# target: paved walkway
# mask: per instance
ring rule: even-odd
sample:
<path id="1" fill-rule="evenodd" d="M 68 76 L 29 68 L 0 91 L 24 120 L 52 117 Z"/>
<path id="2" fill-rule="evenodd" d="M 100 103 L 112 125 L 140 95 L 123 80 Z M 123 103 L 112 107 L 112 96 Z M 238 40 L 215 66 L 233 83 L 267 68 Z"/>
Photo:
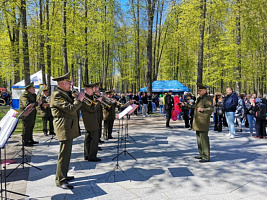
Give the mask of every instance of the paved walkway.
<path id="1" fill-rule="evenodd" d="M 117 140 L 109 140 L 100 146 L 104 149 L 97 154 L 103 161 L 96 163 L 83 161 L 83 143 L 84 135 L 74 140 L 69 174 L 76 177 L 71 183 L 75 186 L 73 190 L 64 190 L 55 186 L 55 176 L 57 156 L 59 146 L 57 140 L 52 140 L 50 147 L 46 141 L 48 137 L 36 133 L 34 139 L 41 141 L 39 145 L 27 149 L 34 155 L 26 157 L 31 160 L 31 164 L 42 169 L 41 171 L 25 164 L 25 169 L 19 168 L 7 178 L 7 185 L 9 190 L 29 195 L 28 199 L 80 200 L 87 199 L 112 200 L 125 199 L 129 200 L 136 199 L 162 200 L 169 199 L 207 200 L 230 199 L 249 199 L 254 200 L 267 199 L 267 140 L 250 138 L 248 129 L 243 128 L 244 133 L 238 133 L 236 138 L 231 140 L 224 135 L 228 132 L 225 128 L 221 133 L 210 131 L 211 163 L 200 163 L 192 157 L 198 154 L 195 133 L 184 128 L 182 121 L 171 122 L 172 129 L 165 129 L 165 119 L 158 115 L 145 118 L 138 116 L 132 116 L 128 122 L 129 126 L 129 134 L 126 151 L 119 156 L 118 167 L 116 165 L 116 159 L 112 160 L 117 154 Z M 8 158 L 12 157 L 20 149 L 19 142 L 20 136 L 16 135 L 11 138 L 8 145 Z M 10 199 L 23 199 L 25 197 L 8 193 Z M 114 127 L 113 136 L 117 138 L 118 124 L 118 119 Z M 8 165 L 7 172 L 16 167 L 18 163 Z M 123 152 L 124 148 L 123 142 L 118 152 Z M 17 163 L 22 159 L 16 158 Z M 125 119 L 123 127 L 127 124 Z M 138 160 L 133 159 L 132 156 Z"/>

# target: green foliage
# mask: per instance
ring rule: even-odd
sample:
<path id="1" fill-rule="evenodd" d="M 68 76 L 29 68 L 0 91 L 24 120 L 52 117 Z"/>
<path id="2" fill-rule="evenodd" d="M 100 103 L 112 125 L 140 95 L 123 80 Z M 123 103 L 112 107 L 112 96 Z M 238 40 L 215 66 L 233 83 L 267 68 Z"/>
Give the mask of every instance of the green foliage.
<path id="1" fill-rule="evenodd" d="M 109 0 L 75 0 L 67 2 L 67 45 L 69 69 L 73 68 L 76 85 L 78 68 L 77 57 L 83 58 L 82 63 L 88 57 L 88 72 L 89 82 L 101 81 L 106 69 L 106 76 L 107 90 L 113 87 L 124 92 L 137 88 L 137 72 L 140 72 L 140 87 L 146 86 L 147 55 L 146 51 L 147 45 L 147 18 L 146 1 L 140 0 L 138 5 L 137 0 L 129 1 Z M 267 0 L 235 0 L 231 1 L 207 0 L 207 9 L 205 23 L 203 78 L 203 83 L 209 85 L 213 90 L 224 91 L 226 86 L 235 86 L 236 81 L 241 83 L 241 92 L 267 92 L 266 66 L 267 62 L 267 14 L 266 10 Z M 201 22 L 200 0 L 174 0 L 164 4 L 163 20 L 160 27 L 154 23 L 153 34 L 153 48 L 163 49 L 158 70 L 157 79 L 161 80 L 176 79 L 195 90 L 197 75 L 198 52 L 199 38 L 199 26 Z M 52 56 L 52 76 L 57 76 L 63 74 L 62 43 L 63 38 L 62 31 L 62 0 L 49 0 L 49 31 L 46 27 L 46 4 L 43 0 L 43 30 L 40 29 L 39 8 L 37 1 L 27 1 L 29 50 L 31 73 L 37 72 L 40 58 L 40 34 L 45 38 L 49 37 L 49 42 L 45 40 L 45 62 L 47 66 L 47 53 L 46 46 L 51 44 Z M 0 75 L 1 83 L 11 79 L 11 85 L 14 84 L 14 74 L 20 71 L 20 79 L 23 79 L 22 37 L 19 41 L 18 52 L 13 49 L 8 30 L 13 30 L 19 22 L 20 0 L 8 1 L 0 0 L 0 28 Z M 237 43 L 237 18 L 240 18 L 241 44 Z M 139 27 L 140 35 L 137 39 L 137 8 L 139 7 L 140 14 Z M 139 66 L 136 66 L 138 40 L 140 45 L 139 50 Z M 159 9 L 164 0 L 159 0 L 155 8 Z M 155 45 L 159 40 L 159 30 L 161 34 L 161 42 L 159 46 Z M 235 71 L 239 65 L 240 80 Z M 87 17 L 85 17 L 85 2 L 87 2 Z M 154 20 L 160 11 L 156 9 Z M 17 55 L 19 59 L 19 63 L 14 62 Z M 83 67 L 83 77 L 85 71 Z M 88 31 L 85 33 L 86 26 Z"/>

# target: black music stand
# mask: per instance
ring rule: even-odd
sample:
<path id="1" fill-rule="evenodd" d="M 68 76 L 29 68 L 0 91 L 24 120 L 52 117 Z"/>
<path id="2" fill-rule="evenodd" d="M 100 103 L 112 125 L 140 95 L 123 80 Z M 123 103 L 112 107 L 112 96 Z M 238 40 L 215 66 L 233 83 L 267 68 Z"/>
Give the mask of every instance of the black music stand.
<path id="1" fill-rule="evenodd" d="M 112 159 L 113 160 L 117 158 L 124 153 L 125 156 L 127 154 L 137 161 L 137 159 L 131 154 L 127 151 L 127 137 L 129 137 L 130 137 L 135 141 L 131 136 L 129 136 L 128 131 L 128 117 L 127 119 L 127 124 L 124 131 L 125 131 L 123 136 L 123 125 L 122 128 L 122 138 L 124 138 L 120 140 L 124 140 L 124 150 Z M 119 119 L 122 119 L 122 123 L 123 122 L 123 118 L 126 114 L 130 114 L 129 115 L 134 112 L 134 110 L 138 108 L 138 105 L 134 104 L 130 105 L 125 109 L 125 110 L 121 112 L 118 116 Z"/>
<path id="2" fill-rule="evenodd" d="M 25 151 L 26 151 L 32 155 L 26 148 L 25 150 L 24 142 L 24 132 L 22 135 L 22 147 L 20 151 L 16 153 L 16 154 L 13 158 L 21 152 L 22 153 L 21 158 L 22 156 L 22 160 L 20 164 L 9 173 L 6 177 L 10 176 L 17 168 L 18 170 L 18 167 L 22 166 L 23 170 L 24 168 L 24 164 L 26 164 L 35 168 L 39 170 L 43 170 L 42 169 L 33 165 L 29 163 L 28 162 L 27 158 L 25 154 Z M 22 112 L 19 116 L 18 119 L 22 119 L 22 118 L 27 116 L 35 109 L 35 104 L 29 104 Z M 25 160 L 26 158 L 26 162 Z"/>
<path id="3" fill-rule="evenodd" d="M 2 154 L 1 149 L 4 148 L 4 153 L 5 157 L 4 159 L 6 162 L 6 144 L 11 135 L 14 131 L 16 128 L 18 122 L 18 118 L 15 118 L 15 116 L 10 116 L 10 114 L 8 118 L 7 114 L 6 116 L 2 118 L 3 120 L 4 118 L 5 122 L 4 124 L 1 124 L 0 131 L 2 132 L 0 135 L 0 162 Z M 5 197 L 3 198 L 7 199 L 7 192 L 23 196 L 28 197 L 30 196 L 23 194 L 7 190 L 6 177 L 7 179 L 6 172 L 6 165 L 3 166 L 4 170 L 4 175 L 2 172 L 2 163 L 0 163 L 0 171 L 1 175 L 0 180 L 1 178 L 1 192 L 0 190 L 1 196 L 1 200 L 3 196 L 4 195 L 2 195 L 4 191 Z M 18 112 L 13 112 L 13 115 L 16 115 L 17 113 Z M 4 176 L 4 182 L 3 181 L 3 174 Z M 4 188 L 3 189 L 3 184 L 4 184 Z M 7 113 L 9 114 L 11 113 Z"/>
<path id="4" fill-rule="evenodd" d="M 130 181 L 132 180 L 127 175 L 122 169 L 119 165 L 119 155 L 118 157 L 119 153 L 119 144 L 120 146 L 119 141 L 119 137 L 121 128 L 120 127 L 120 121 L 119 119 L 119 124 L 118 139 L 118 143 L 116 148 L 117 148 L 116 164 L 112 171 L 110 172 L 105 182 L 107 182 L 107 181 L 113 172 L 114 176 L 114 183 L 116 179 L 115 178 L 116 170 L 119 170 L 126 176 L 126 178 L 127 176 Z M 115 159 L 114 157 L 113 161 Z"/>

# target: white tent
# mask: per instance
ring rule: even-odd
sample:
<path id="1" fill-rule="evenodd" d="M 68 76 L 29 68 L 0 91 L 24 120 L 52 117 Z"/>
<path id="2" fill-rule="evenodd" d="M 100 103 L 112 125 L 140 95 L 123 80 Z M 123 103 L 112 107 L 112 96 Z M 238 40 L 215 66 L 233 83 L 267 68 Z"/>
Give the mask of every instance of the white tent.
<path id="1" fill-rule="evenodd" d="M 21 95 L 25 90 L 25 80 L 22 80 L 11 87 L 12 93 L 12 108 L 14 109 L 18 109 L 19 107 L 19 99 Z M 42 74 L 41 70 L 37 72 L 36 73 L 31 75 L 30 78 L 30 82 L 34 82 L 34 85 L 36 89 L 36 92 L 38 92 L 39 88 L 39 84 L 43 84 L 42 78 Z M 54 88 L 57 84 L 57 82 L 56 81 L 52 81 L 53 77 L 51 75 L 51 90 L 52 92 Z M 46 77 L 47 79 L 47 75 L 46 73 Z"/>

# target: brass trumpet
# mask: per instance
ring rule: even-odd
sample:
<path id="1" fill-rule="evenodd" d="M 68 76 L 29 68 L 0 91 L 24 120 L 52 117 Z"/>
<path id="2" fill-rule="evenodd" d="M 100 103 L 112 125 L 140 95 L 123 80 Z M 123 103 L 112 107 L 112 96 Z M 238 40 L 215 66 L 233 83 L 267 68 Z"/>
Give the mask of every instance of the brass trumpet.
<path id="1" fill-rule="evenodd" d="M 98 103 L 90 99 L 85 96 L 83 102 L 90 106 L 93 104 L 94 105 L 96 105 Z M 77 90 L 73 90 L 73 93 L 74 97 L 78 97 L 78 96 L 80 92 Z"/>
<path id="2" fill-rule="evenodd" d="M 102 100 L 101 103 L 104 107 L 109 108 L 111 107 L 108 103 Z M 94 93 L 93 96 L 96 100 L 97 99 L 104 96 L 98 95 Z"/>

